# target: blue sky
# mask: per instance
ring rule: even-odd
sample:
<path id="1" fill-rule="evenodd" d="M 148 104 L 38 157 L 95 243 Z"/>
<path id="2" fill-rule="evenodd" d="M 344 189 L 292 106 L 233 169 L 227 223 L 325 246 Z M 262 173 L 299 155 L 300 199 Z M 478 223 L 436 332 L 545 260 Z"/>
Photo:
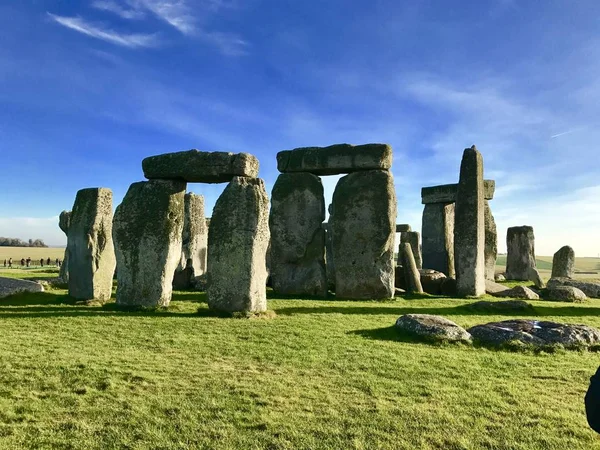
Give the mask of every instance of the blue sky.
<path id="1" fill-rule="evenodd" d="M 522 0 L 436 1 L 172 0 L 0 0 L 0 235 L 24 238 L 44 238 L 48 244 L 64 244 L 66 239 L 56 224 L 59 211 L 71 208 L 77 189 L 96 186 L 113 188 L 116 207 L 132 182 L 142 180 L 141 159 L 150 155 L 193 148 L 253 153 L 258 157 L 269 192 L 277 176 L 275 153 L 300 146 L 348 143 L 387 142 L 394 148 L 394 173 L 398 199 L 398 223 L 409 223 L 419 230 L 421 218 L 420 187 L 457 181 L 462 150 L 475 143 L 484 156 L 486 177 L 497 181 L 497 194 L 491 205 L 498 224 L 501 251 L 508 226 L 528 224 L 535 228 L 537 254 L 549 255 L 569 243 L 580 257 L 600 254 L 600 36 L 598 29 L 600 2 L 593 0 L 535 2 Z M 224 185 L 191 185 L 189 190 L 206 195 L 208 216 Z M 324 177 L 327 195 L 330 199 L 337 177 Z"/>

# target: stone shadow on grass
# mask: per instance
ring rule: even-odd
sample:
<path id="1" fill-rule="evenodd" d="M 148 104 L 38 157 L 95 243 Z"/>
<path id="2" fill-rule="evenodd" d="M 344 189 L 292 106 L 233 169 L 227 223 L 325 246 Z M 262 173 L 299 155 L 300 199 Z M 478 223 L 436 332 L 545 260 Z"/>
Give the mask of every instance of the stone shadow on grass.
<path id="1" fill-rule="evenodd" d="M 386 327 L 373 329 L 353 330 L 346 333 L 350 335 L 357 335 L 370 340 L 390 341 L 414 344 L 421 344 L 433 346 L 452 345 L 467 345 L 463 343 L 450 342 L 433 338 L 421 337 L 402 331 L 393 325 Z"/>

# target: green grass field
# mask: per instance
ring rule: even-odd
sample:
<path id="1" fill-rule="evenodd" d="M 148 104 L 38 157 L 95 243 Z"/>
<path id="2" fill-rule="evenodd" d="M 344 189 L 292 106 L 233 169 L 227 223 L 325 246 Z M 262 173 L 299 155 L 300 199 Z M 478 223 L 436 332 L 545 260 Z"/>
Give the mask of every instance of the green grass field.
<path id="1" fill-rule="evenodd" d="M 119 312 L 113 304 L 89 306 L 72 301 L 63 289 L 0 299 L 0 449 L 66 448 L 70 449 L 301 448 L 478 449 L 600 449 L 600 439 L 587 427 L 582 401 L 589 379 L 600 362 L 598 353 L 583 351 L 560 351 L 553 353 L 513 352 L 457 345 L 435 345 L 413 342 L 398 335 L 392 326 L 398 316 L 413 312 L 440 314 L 466 327 L 513 316 L 475 315 L 463 306 L 469 301 L 437 298 L 383 302 L 269 299 L 269 307 L 277 316 L 269 319 L 216 318 L 209 313 L 203 294 L 177 292 L 169 309 L 157 312 Z M 535 301 L 536 317 L 570 323 L 584 323 L 600 327 L 600 299 L 581 305 Z"/>

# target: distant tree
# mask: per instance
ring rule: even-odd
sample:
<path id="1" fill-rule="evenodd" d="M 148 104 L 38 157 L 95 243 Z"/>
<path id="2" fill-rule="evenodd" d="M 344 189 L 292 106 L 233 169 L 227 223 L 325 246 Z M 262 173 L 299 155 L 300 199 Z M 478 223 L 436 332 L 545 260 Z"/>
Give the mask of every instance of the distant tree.
<path id="1" fill-rule="evenodd" d="M 18 238 L 14 238 L 0 237 L 0 247 L 35 247 L 46 248 L 47 246 L 42 239 L 29 239 L 27 243 Z"/>

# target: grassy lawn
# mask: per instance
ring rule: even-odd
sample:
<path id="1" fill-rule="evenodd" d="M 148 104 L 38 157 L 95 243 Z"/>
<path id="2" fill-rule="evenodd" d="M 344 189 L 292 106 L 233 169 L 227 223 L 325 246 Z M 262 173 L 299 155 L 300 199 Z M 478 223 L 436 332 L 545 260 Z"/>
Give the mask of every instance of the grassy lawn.
<path id="1" fill-rule="evenodd" d="M 456 345 L 433 345 L 401 339 L 392 326 L 399 315 L 412 312 L 440 314 L 466 327 L 512 316 L 475 315 L 463 306 L 469 301 L 433 298 L 387 302 L 363 302 L 269 299 L 269 306 L 277 315 L 269 319 L 229 319 L 209 315 L 203 294 L 177 292 L 169 310 L 152 313 L 127 313 L 116 310 L 113 305 L 91 306 L 74 303 L 62 290 L 0 298 L 0 448 L 131 449 L 250 448 L 531 449 L 600 449 L 600 439 L 587 427 L 582 400 L 590 378 L 600 362 L 599 353 L 564 351 L 554 353 L 512 352 Z M 535 302 L 536 317 L 572 323 L 584 323 L 600 327 L 600 299 L 583 305 Z"/>

